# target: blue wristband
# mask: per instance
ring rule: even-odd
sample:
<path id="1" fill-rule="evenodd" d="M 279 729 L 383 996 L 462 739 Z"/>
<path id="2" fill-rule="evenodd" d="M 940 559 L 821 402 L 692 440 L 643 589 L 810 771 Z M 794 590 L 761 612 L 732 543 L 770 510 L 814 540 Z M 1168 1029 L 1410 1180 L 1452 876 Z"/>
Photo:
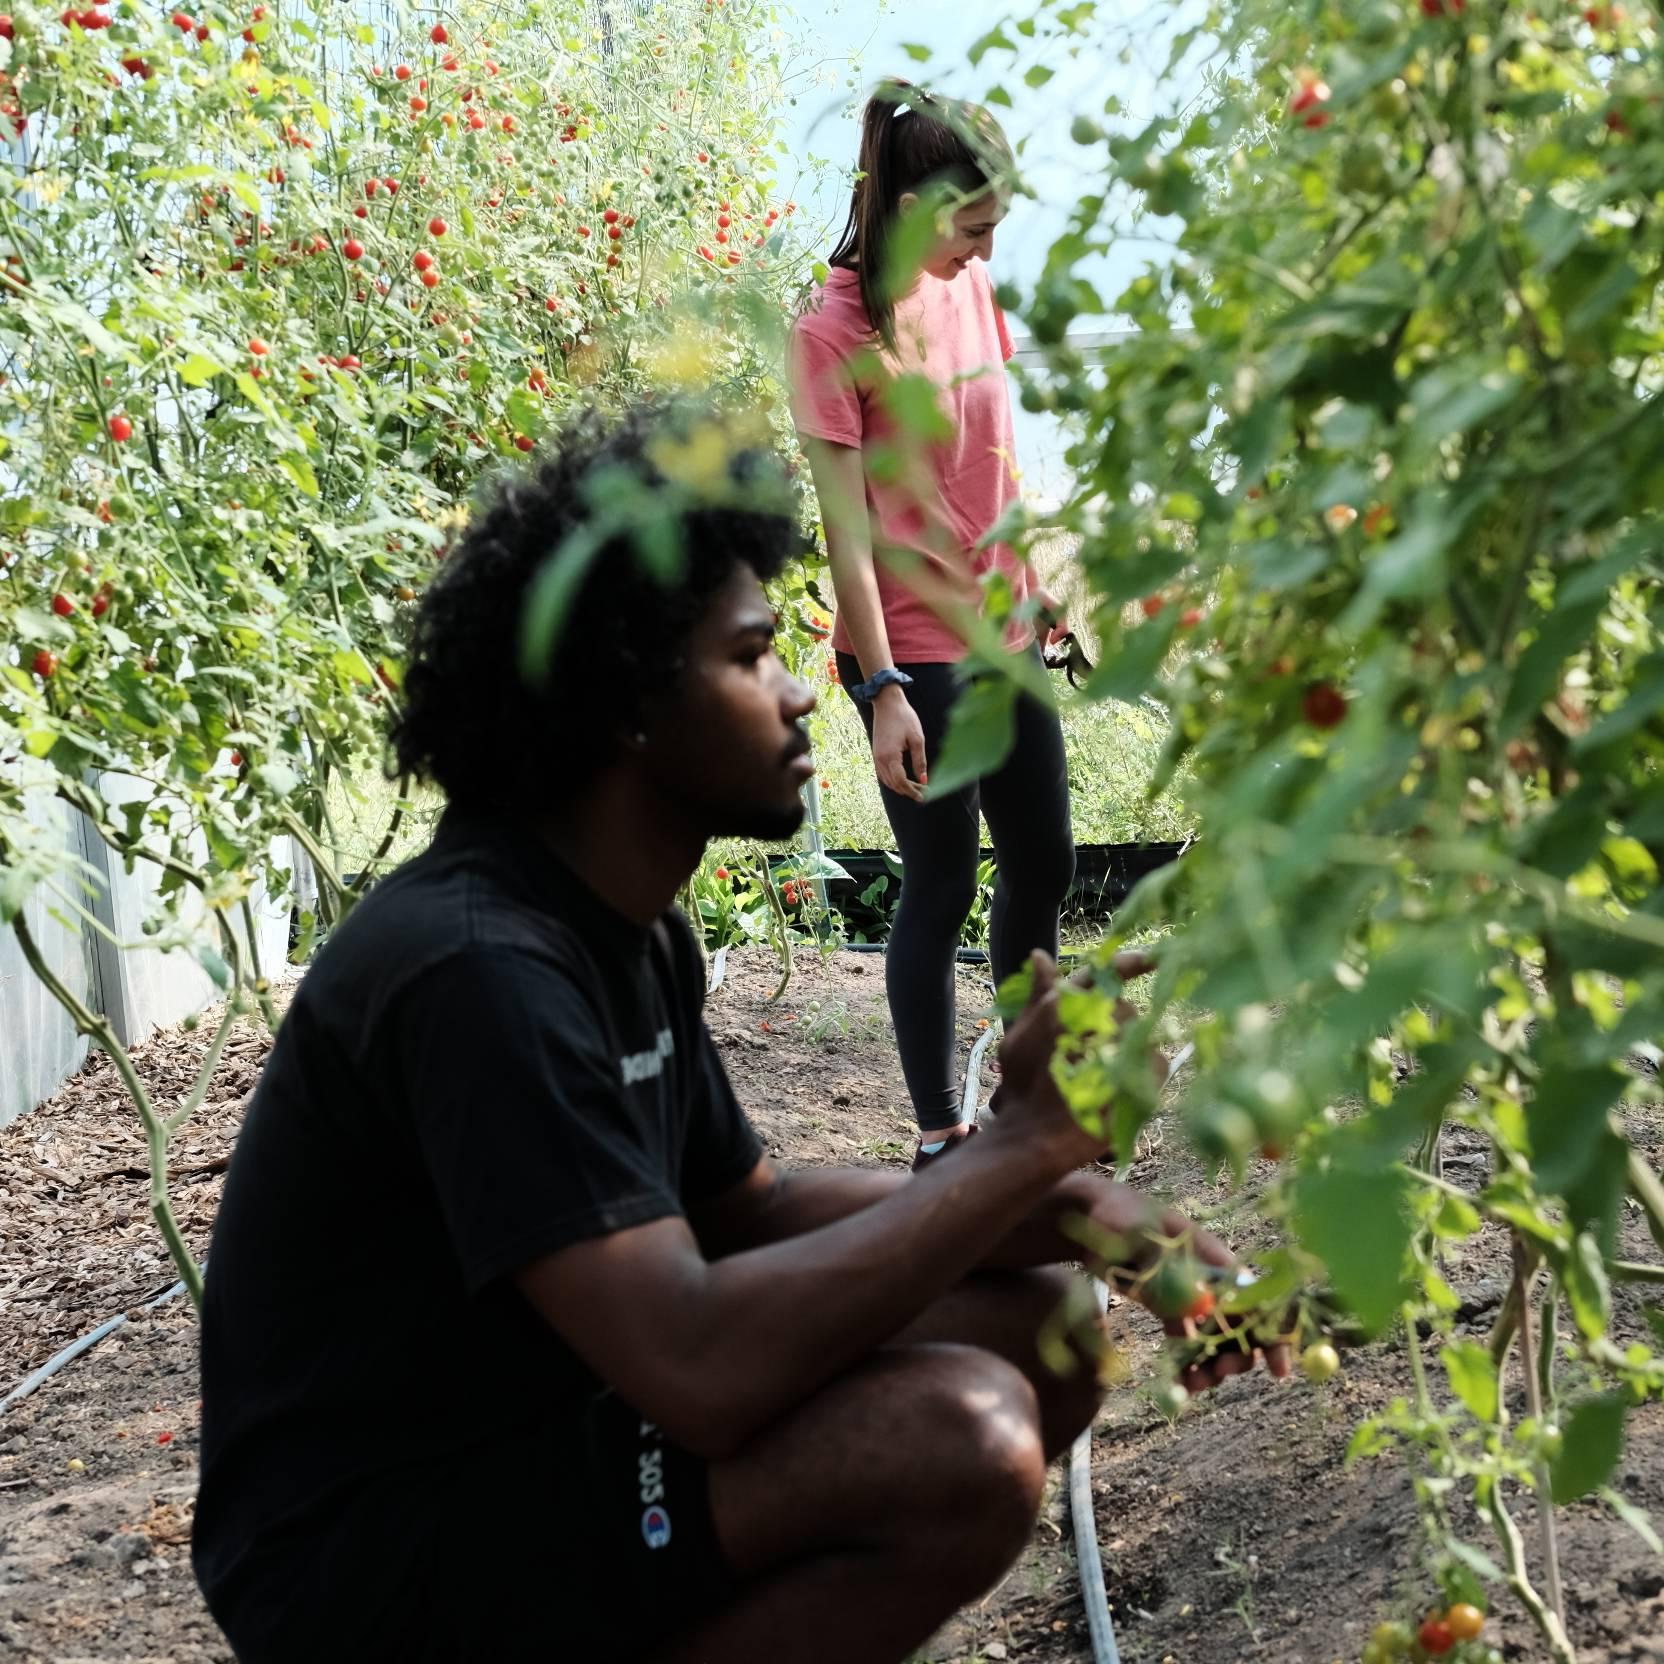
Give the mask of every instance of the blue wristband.
<path id="1" fill-rule="evenodd" d="M 914 679 L 894 667 L 886 667 L 877 671 L 866 681 L 847 689 L 853 699 L 863 703 L 871 703 L 885 686 L 911 686 Z"/>

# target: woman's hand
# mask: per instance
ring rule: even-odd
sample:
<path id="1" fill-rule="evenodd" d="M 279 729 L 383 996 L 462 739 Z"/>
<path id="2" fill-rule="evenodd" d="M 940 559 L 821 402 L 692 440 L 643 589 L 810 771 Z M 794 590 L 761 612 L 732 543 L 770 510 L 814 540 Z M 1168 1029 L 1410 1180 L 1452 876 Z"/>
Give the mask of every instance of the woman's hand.
<path id="1" fill-rule="evenodd" d="M 893 684 L 881 689 L 874 701 L 873 712 L 872 752 L 879 783 L 893 792 L 915 802 L 922 801 L 928 776 L 924 737 L 919 717 L 907 700 L 902 686 Z"/>
<path id="2" fill-rule="evenodd" d="M 1070 633 L 1063 606 L 1054 594 L 1044 587 L 1037 587 L 1031 592 L 1036 603 L 1036 640 L 1042 648 L 1051 646 Z"/>

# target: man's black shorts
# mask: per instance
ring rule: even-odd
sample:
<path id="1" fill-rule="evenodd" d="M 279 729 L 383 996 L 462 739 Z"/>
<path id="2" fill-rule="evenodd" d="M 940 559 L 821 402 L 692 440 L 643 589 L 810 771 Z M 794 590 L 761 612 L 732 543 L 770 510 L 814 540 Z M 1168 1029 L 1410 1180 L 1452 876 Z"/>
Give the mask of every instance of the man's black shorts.
<path id="1" fill-rule="evenodd" d="M 337 1658 L 368 1664 L 517 1664 L 521 1660 L 635 1664 L 731 1600 L 736 1583 L 720 1551 L 710 1510 L 706 1463 L 676 1447 L 611 1393 L 593 1399 L 576 1425 L 540 1434 L 469 1443 L 466 1456 L 445 1457 L 423 1484 L 403 1475 L 382 1489 L 354 1497 L 306 1544 L 211 1603 L 243 1664 L 327 1664 Z"/>

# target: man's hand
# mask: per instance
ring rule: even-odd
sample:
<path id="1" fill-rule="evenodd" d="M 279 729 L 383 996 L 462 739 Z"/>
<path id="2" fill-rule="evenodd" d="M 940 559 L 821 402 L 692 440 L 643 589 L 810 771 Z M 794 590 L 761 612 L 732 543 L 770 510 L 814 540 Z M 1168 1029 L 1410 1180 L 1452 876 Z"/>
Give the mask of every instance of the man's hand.
<path id="1" fill-rule="evenodd" d="M 991 1103 L 997 1127 L 1030 1136 L 1053 1138 L 1072 1148 L 1072 1165 L 1081 1165 L 1103 1154 L 1103 1140 L 1081 1128 L 1059 1092 L 1051 1067 L 1061 1031 L 1058 1015 L 1057 965 L 1046 953 L 1037 950 L 1031 957 L 1032 986 L 1025 1009 L 1007 1031 L 999 1047 L 1000 1081 Z"/>
<path id="2" fill-rule="evenodd" d="M 1051 1072 L 1051 1060 L 1056 1051 L 1061 1030 L 1057 1010 L 1057 969 L 1050 957 L 1038 951 L 1031 958 L 1034 979 L 1030 997 L 1023 1013 L 1007 1032 L 998 1049 L 1001 1077 L 990 1106 L 996 1118 L 1008 1114 L 1007 1094 L 1047 1093 L 1067 1115 Z M 1116 954 L 1113 968 L 1123 983 L 1153 971 L 1156 961 L 1139 952 L 1128 950 Z M 1118 1024 L 1125 1025 L 1137 1020 L 1138 1010 L 1126 999 L 1117 999 L 1114 1015 Z M 1152 1051 L 1151 1060 L 1158 1090 L 1166 1080 L 1167 1064 L 1163 1054 Z M 1083 1132 L 1081 1137 L 1090 1139 L 1091 1149 L 1082 1162 L 1105 1156 L 1103 1141 Z M 1070 979 L 1077 987 L 1090 984 L 1090 971 L 1080 970 Z"/>
<path id="3" fill-rule="evenodd" d="M 1086 1262 L 1090 1270 L 1128 1292 L 1160 1317 L 1168 1335 L 1190 1339 L 1217 1325 L 1211 1318 L 1215 1287 L 1225 1291 L 1233 1286 L 1240 1264 L 1219 1238 L 1171 1208 L 1163 1208 L 1129 1186 L 1098 1180 L 1082 1180 L 1091 1190 L 1083 1191 Z M 1191 1392 L 1204 1390 L 1233 1375 L 1249 1371 L 1262 1359 L 1279 1380 L 1291 1370 L 1290 1348 L 1280 1344 L 1268 1349 L 1228 1346 L 1183 1371 L 1180 1382 Z M 1182 1303 L 1177 1312 L 1168 1268 L 1188 1267 L 1180 1276 L 1192 1285 L 1178 1294 Z"/>

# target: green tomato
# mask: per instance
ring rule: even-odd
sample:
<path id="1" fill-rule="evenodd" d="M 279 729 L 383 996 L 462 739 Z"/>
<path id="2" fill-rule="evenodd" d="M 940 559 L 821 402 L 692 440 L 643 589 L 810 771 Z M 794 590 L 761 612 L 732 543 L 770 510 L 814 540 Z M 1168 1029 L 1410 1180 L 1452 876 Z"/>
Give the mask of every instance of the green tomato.
<path id="1" fill-rule="evenodd" d="M 1194 183 L 1192 171 L 1184 159 L 1174 158 L 1161 168 L 1159 179 L 1150 185 L 1147 192 L 1149 205 L 1154 213 L 1164 216 L 1182 213 L 1190 201 Z"/>
<path id="2" fill-rule="evenodd" d="M 1366 140 L 1348 149 L 1342 159 L 1340 171 L 1340 183 L 1349 194 L 1375 196 L 1383 193 L 1387 186 L 1389 178 L 1387 167 L 1379 146 Z"/>
<path id="3" fill-rule="evenodd" d="M 1169 1321 L 1206 1314 L 1198 1309 L 1202 1304 L 1211 1308 L 1212 1301 L 1202 1282 L 1198 1263 L 1186 1253 L 1174 1252 L 1165 1255 L 1138 1290 L 1139 1300 L 1155 1315 Z"/>
<path id="4" fill-rule="evenodd" d="M 1357 31 L 1360 40 L 1371 45 L 1386 45 L 1398 37 L 1401 19 L 1399 13 L 1392 7 L 1381 4 L 1367 7 L 1358 19 Z"/>
<path id="5" fill-rule="evenodd" d="M 1339 1373 L 1341 1363 L 1339 1355 L 1333 1345 L 1326 1341 L 1310 1344 L 1301 1355 L 1301 1368 L 1307 1379 L 1316 1384 L 1326 1383 Z"/>
<path id="6" fill-rule="evenodd" d="M 1408 115 L 1410 107 L 1405 84 L 1401 79 L 1397 79 L 1378 89 L 1372 97 L 1371 110 L 1382 122 L 1395 123 L 1401 121 Z"/>
<path id="7" fill-rule="evenodd" d="M 1188 1404 L 1190 1395 L 1186 1389 L 1176 1381 L 1157 1389 L 1153 1395 L 1156 1406 L 1169 1420 L 1176 1420 Z"/>
<path id="8" fill-rule="evenodd" d="M 1381 1664 L 1388 1664 L 1409 1654 L 1414 1644 L 1414 1638 L 1408 1626 L 1400 1622 L 1383 1622 L 1373 1631 L 1369 1645 L 1377 1650 L 1377 1657 Z"/>

